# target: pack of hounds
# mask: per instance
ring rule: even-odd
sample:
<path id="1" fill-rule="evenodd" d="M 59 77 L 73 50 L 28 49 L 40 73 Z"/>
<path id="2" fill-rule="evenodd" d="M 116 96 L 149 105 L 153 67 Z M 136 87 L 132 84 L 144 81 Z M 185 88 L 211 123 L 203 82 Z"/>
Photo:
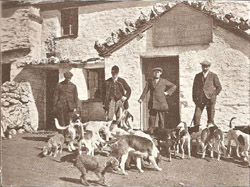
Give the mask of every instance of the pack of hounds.
<path id="1" fill-rule="evenodd" d="M 68 152 L 76 151 L 77 155 L 75 162 L 75 166 L 80 170 L 81 174 L 80 180 L 82 184 L 89 185 L 86 176 L 87 171 L 91 171 L 95 173 L 99 179 L 98 183 L 102 185 L 106 185 L 104 176 L 106 171 L 113 170 L 119 171 L 125 175 L 129 175 L 126 171 L 133 164 L 135 164 L 140 173 L 144 173 L 143 168 L 148 167 L 153 167 L 158 171 L 163 170 L 159 166 L 162 154 L 166 152 L 170 162 L 172 159 L 171 153 L 175 156 L 180 151 L 182 160 L 185 158 L 185 151 L 187 150 L 188 159 L 191 159 L 191 150 L 194 146 L 196 153 L 201 151 L 202 155 L 201 157 L 205 158 L 208 149 L 210 152 L 210 157 L 213 158 L 215 150 L 217 153 L 217 160 L 220 161 L 222 151 L 225 157 L 231 157 L 231 144 L 233 140 L 236 145 L 236 154 L 238 158 L 242 158 L 249 166 L 249 155 L 248 155 L 250 140 L 250 126 L 238 126 L 232 127 L 232 121 L 236 118 L 234 117 L 230 120 L 229 125 L 230 129 L 227 133 L 228 144 L 226 148 L 224 141 L 225 141 L 224 133 L 218 126 L 214 125 L 201 129 L 197 126 L 188 127 L 185 122 L 181 122 L 173 129 L 166 129 L 156 128 L 152 134 L 148 134 L 140 130 L 133 129 L 133 117 L 128 111 L 124 111 L 122 116 L 119 120 L 105 121 L 90 121 L 85 123 L 81 123 L 79 115 L 74 115 L 70 121 L 70 125 L 62 127 L 55 118 L 55 122 L 56 128 L 65 132 L 64 135 L 59 133 L 49 139 L 48 143 L 43 147 L 43 154 L 56 157 L 58 153 L 62 154 L 62 148 L 66 142 L 65 133 L 69 137 L 67 142 Z M 96 150 L 100 150 L 106 153 L 109 159 L 106 163 L 99 163 L 98 159 L 94 156 Z M 148 165 L 145 165 L 146 161 Z"/>

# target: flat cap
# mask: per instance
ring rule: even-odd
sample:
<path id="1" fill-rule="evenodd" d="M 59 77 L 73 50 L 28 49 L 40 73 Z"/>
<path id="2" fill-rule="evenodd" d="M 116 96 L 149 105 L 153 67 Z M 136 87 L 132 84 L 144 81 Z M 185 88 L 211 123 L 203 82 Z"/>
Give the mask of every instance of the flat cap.
<path id="1" fill-rule="evenodd" d="M 152 69 L 153 73 L 155 71 L 159 71 L 163 72 L 163 69 L 160 67 L 156 67 Z"/>
<path id="2" fill-rule="evenodd" d="M 211 62 L 207 61 L 204 61 L 200 63 L 202 65 L 211 66 Z"/>
<path id="3" fill-rule="evenodd" d="M 74 75 L 70 72 L 68 71 L 64 73 L 64 77 L 70 78 Z"/>

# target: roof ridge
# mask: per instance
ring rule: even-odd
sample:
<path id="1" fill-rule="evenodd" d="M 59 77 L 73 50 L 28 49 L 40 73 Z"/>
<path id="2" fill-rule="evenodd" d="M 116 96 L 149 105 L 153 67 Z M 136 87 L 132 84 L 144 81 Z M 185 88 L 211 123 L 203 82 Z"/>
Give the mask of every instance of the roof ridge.
<path id="1" fill-rule="evenodd" d="M 207 3 L 209 2 L 193 2 L 184 1 L 180 2 L 176 2 L 173 6 L 173 2 L 168 2 L 165 4 L 156 3 L 151 10 L 149 15 L 145 15 L 142 11 L 138 19 L 134 23 L 130 21 L 125 20 L 124 22 L 126 26 L 125 30 L 121 29 L 115 32 L 111 32 L 111 37 L 108 37 L 104 43 L 100 43 L 99 41 L 95 41 L 94 48 L 96 49 L 100 56 L 108 56 L 115 51 L 119 49 L 128 43 L 140 34 L 153 26 L 153 23 L 169 11 L 173 9 L 176 5 L 181 3 L 189 6 L 207 15 L 212 17 L 216 24 L 232 32 L 241 36 L 250 41 L 250 20 L 246 20 L 242 17 L 240 18 L 235 16 L 231 13 L 223 15 L 219 15 L 215 10 L 213 10 L 212 6 Z"/>

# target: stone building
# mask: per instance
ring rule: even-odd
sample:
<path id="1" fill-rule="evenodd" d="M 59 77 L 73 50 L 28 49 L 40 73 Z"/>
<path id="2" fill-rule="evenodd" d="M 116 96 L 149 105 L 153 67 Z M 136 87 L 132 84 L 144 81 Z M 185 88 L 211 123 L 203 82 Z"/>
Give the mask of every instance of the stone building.
<path id="1" fill-rule="evenodd" d="M 103 90 L 102 85 L 104 80 L 111 76 L 110 72 L 112 65 L 118 65 L 120 69 L 120 76 L 126 79 L 132 89 L 132 94 L 129 101 L 130 107 L 129 111 L 134 115 L 135 128 L 147 129 L 147 102 L 140 106 L 137 102 L 145 84 L 145 80 L 151 77 L 151 67 L 160 66 L 165 70 L 163 76 L 176 84 L 178 88 L 174 95 L 167 99 L 172 108 L 166 116 L 169 126 L 174 126 L 181 120 L 190 124 L 194 111 L 194 104 L 192 100 L 192 85 L 195 74 L 201 71 L 200 62 L 206 59 L 213 63 L 211 70 L 218 74 L 223 88 L 217 100 L 215 122 L 226 130 L 231 117 L 236 116 L 238 121 L 241 125 L 249 123 L 249 74 L 250 38 L 248 33 L 243 30 L 248 30 L 249 24 L 243 21 L 237 22 L 221 16 L 220 12 L 212 11 L 212 5 L 207 5 L 207 10 L 202 3 L 195 3 L 191 4 L 185 3 L 166 3 L 163 7 L 154 2 L 68 2 L 12 4 L 3 4 L 2 31 L 2 42 L 1 40 L 3 68 L 5 68 L 5 80 L 24 81 L 30 82 L 39 113 L 39 129 L 51 128 L 51 106 L 54 85 L 61 79 L 64 72 L 69 70 L 74 74 L 73 81 L 77 86 L 80 100 L 79 105 L 84 121 L 95 120 L 104 120 L 105 116 L 101 98 Z M 48 58 L 53 55 L 61 59 L 59 64 L 48 63 Z M 122 32 L 117 37 L 115 32 L 120 29 L 124 30 L 128 29 L 127 33 Z M 205 111 L 202 118 L 202 124 L 206 125 L 206 116 Z M 97 39 L 100 44 L 99 48 L 94 46 Z M 109 45 L 111 39 L 113 44 Z"/>

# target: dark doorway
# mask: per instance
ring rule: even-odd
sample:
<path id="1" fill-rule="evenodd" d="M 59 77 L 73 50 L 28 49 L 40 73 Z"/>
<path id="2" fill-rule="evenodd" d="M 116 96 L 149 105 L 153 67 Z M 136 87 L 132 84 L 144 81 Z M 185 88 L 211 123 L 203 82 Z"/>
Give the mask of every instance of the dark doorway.
<path id="1" fill-rule="evenodd" d="M 54 119 L 53 120 L 54 116 L 53 112 L 53 100 L 54 90 L 59 80 L 59 70 L 55 69 L 57 70 L 46 70 L 46 130 L 55 130 Z"/>
<path id="2" fill-rule="evenodd" d="M 2 84 L 7 81 L 10 81 L 10 72 L 11 64 L 2 64 Z"/>
<path id="3" fill-rule="evenodd" d="M 177 89 L 176 90 L 172 96 L 166 97 L 168 105 L 169 105 L 169 110 L 167 114 L 166 112 L 165 119 L 165 127 L 169 128 L 173 128 L 178 125 L 179 121 L 180 121 L 179 104 L 179 57 L 177 56 L 172 56 L 168 57 L 156 57 L 142 58 L 142 64 L 143 84 L 143 88 L 144 88 L 147 80 L 152 78 L 153 75 L 152 70 L 155 67 L 160 67 L 163 69 L 163 73 L 160 77 L 165 78 L 176 85 Z M 143 105 L 143 128 L 144 130 L 148 129 L 148 122 L 149 114 L 148 107 L 149 93 L 148 93 Z M 156 120 L 156 126 L 158 126 L 158 120 Z"/>

